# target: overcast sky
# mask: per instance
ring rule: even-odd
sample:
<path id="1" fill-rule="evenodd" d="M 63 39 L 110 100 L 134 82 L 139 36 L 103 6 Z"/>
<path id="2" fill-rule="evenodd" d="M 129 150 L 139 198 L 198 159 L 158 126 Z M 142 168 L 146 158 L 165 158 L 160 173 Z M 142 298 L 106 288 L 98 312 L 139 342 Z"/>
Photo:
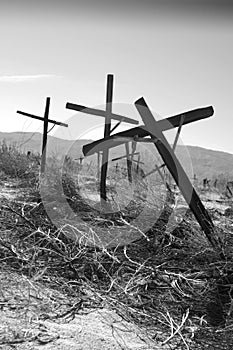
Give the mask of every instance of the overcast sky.
<path id="1" fill-rule="evenodd" d="M 233 3 L 225 0 L 215 1 L 211 0 L 197 1 L 187 0 L 101 1 L 97 0 L 89 1 L 32 1 L 0 1 L 0 36 L 1 40 L 0 71 L 0 97 L 1 131 L 42 131 L 41 123 L 16 114 L 17 109 L 43 116 L 46 95 L 51 97 L 51 118 L 61 121 L 67 121 L 74 113 L 64 108 L 67 101 L 94 107 L 104 105 L 105 99 L 106 77 L 108 73 L 114 74 L 114 112 L 126 105 L 126 111 L 139 98 L 143 96 L 152 110 L 162 117 L 167 117 L 191 109 L 213 105 L 215 112 L 214 117 L 184 127 L 182 131 L 182 142 L 187 145 L 198 145 L 207 148 L 221 150 L 233 153 Z M 86 131 L 100 124 L 100 118 L 80 114 L 75 116 L 77 124 L 64 133 L 63 137 L 77 138 Z"/>

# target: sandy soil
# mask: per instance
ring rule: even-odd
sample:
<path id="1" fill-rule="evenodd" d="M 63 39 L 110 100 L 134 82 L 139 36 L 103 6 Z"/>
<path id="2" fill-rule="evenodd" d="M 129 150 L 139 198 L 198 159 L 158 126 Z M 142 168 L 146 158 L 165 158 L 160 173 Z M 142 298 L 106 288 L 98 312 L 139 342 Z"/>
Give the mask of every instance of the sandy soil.
<path id="1" fill-rule="evenodd" d="M 13 349 L 18 350 L 91 350 L 114 350 L 131 349 L 140 350 L 163 349 L 163 347 L 151 343 L 147 338 L 136 326 L 125 321 L 114 311 L 106 308 L 100 309 L 95 309 L 85 308 L 74 313 L 70 313 L 63 317 L 56 317 L 56 314 L 62 314 L 64 308 L 67 308 L 67 296 L 55 290 L 51 290 L 41 283 L 34 279 L 30 280 L 26 276 L 22 276 L 13 271 L 9 271 L 7 266 L 2 265 L 0 269 L 0 350 L 7 350 Z M 2 182 L 0 185 L 0 195 L 3 200 L 13 200 L 19 191 L 13 182 Z"/>
<path id="2" fill-rule="evenodd" d="M 107 307 L 100 309 L 83 308 L 79 309 L 74 309 L 72 305 L 68 305 L 68 301 L 66 295 L 56 290 L 51 289 L 44 284 L 42 276 L 37 276 L 32 279 L 18 274 L 12 271 L 1 261 L 0 274 L 0 350 L 7 350 L 13 349 L 18 350 L 101 350 L 151 350 L 153 349 L 160 350 L 168 348 L 157 343 L 150 341 L 145 334 L 134 325 L 125 320 L 113 310 L 111 310 Z M 0 197 L 5 199 L 12 200 L 17 193 L 17 189 L 11 183 L 3 183 L 0 187 Z M 213 198 L 205 198 L 205 203 L 212 205 Z M 74 300 L 73 305 L 77 302 L 80 300 Z M 71 311 L 66 313 L 67 308 Z M 225 207 L 219 209 L 224 211 Z"/>
<path id="3" fill-rule="evenodd" d="M 149 342 L 145 334 L 143 334 L 133 325 L 125 321 L 115 312 L 106 308 L 100 309 L 83 309 L 77 314 L 69 314 L 63 317 L 56 317 L 56 312 L 59 313 L 62 309 L 67 301 L 66 296 L 57 291 L 51 290 L 39 283 L 24 276 L 19 276 L 15 272 L 3 271 L 0 274 L 0 349 L 5 350 L 11 349 L 22 350 L 38 350 L 43 348 L 43 350 L 111 350 L 133 349 L 136 350 L 164 349 Z M 45 313 L 49 318 L 50 319 L 45 319 Z"/>

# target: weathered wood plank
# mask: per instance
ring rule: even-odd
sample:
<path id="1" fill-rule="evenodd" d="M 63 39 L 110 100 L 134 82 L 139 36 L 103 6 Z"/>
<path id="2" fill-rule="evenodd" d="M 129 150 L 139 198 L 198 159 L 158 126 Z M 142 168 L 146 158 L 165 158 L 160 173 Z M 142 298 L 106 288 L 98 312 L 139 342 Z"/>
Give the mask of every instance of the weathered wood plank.
<path id="1" fill-rule="evenodd" d="M 15 113 L 21 114 L 21 115 L 29 117 L 35 119 L 42 121 L 44 121 L 44 118 L 42 117 L 37 116 L 33 114 L 25 113 L 27 112 L 18 111 Z M 50 123 L 54 123 L 53 124 L 65 127 L 68 127 L 68 124 L 60 122 L 54 120 L 48 119 L 49 124 Z"/>
<path id="2" fill-rule="evenodd" d="M 108 115 L 107 111 L 98 109 L 91 108 L 81 105 L 79 105 L 71 103 L 67 103 L 66 106 L 66 108 L 87 114 L 97 116 L 106 118 Z M 131 118 L 114 113 L 111 113 L 111 119 L 116 120 L 123 122 L 124 122 L 136 125 L 140 123 L 138 121 Z"/>
<path id="3" fill-rule="evenodd" d="M 88 156 L 104 149 L 102 148 L 111 148 L 116 147 L 128 141 L 132 141 L 135 136 L 137 136 L 140 138 L 145 137 L 149 135 L 148 131 L 142 126 L 140 126 L 112 135 L 105 139 L 101 139 L 85 145 L 83 147 L 83 155 Z M 203 108 L 197 109 L 186 112 L 158 121 L 158 124 L 161 130 L 164 131 L 172 129 L 172 128 L 179 127 L 181 118 L 183 118 L 183 125 L 184 125 L 207 118 L 211 117 L 213 115 L 214 111 L 212 106 Z"/>

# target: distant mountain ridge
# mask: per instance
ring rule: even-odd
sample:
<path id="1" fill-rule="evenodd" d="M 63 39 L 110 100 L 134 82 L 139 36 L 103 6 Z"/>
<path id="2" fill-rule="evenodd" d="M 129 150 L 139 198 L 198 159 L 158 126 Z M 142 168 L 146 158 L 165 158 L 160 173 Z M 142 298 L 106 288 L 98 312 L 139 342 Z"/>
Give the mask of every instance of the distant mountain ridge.
<path id="1" fill-rule="evenodd" d="M 184 153 L 188 151 L 191 159 L 191 163 L 193 168 L 193 172 L 200 178 L 208 177 L 209 178 L 214 178 L 222 175 L 232 180 L 233 180 L 233 154 L 225 152 L 207 149 L 197 146 L 182 146 L 178 145 L 176 153 L 179 159 L 184 158 Z M 0 144 L 4 141 L 8 144 L 14 145 L 22 151 L 25 152 L 30 151 L 36 153 L 41 153 L 42 135 L 38 132 L 32 133 L 34 132 L 0 132 Z M 74 158 L 78 158 L 82 153 L 82 148 L 84 144 L 91 142 L 91 140 L 65 140 L 48 135 L 48 155 L 62 156 L 67 153 Z M 114 148 L 114 157 L 121 156 L 122 154 L 122 149 Z M 149 147 L 152 153 L 153 151 L 153 145 L 150 145 Z M 90 159 L 97 159 L 93 155 Z"/>
<path id="2" fill-rule="evenodd" d="M 41 153 L 42 145 L 42 134 L 38 132 L 9 132 L 11 133 L 4 132 L 0 132 L 0 142 L 4 141 L 8 144 L 14 145 L 18 148 L 23 152 L 30 151 L 34 153 Z M 75 142 L 77 146 L 77 152 L 75 152 L 74 156 L 82 155 L 82 146 L 86 143 L 92 140 L 76 140 L 78 141 L 70 140 L 66 140 L 62 139 L 52 136 L 48 135 L 48 141 L 47 139 L 48 144 L 47 151 L 48 155 L 61 155 L 66 154 L 74 143 Z"/>

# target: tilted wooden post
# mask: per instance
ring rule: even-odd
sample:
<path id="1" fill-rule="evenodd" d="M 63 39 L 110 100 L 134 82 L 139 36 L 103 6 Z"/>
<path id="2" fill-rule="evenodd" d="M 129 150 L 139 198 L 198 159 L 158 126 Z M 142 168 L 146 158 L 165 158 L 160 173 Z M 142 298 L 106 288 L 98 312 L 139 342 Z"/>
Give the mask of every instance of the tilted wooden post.
<path id="1" fill-rule="evenodd" d="M 142 97 L 134 103 L 145 125 L 146 129 L 154 142 L 155 146 L 167 167 L 174 179 L 182 194 L 197 220 L 204 232 L 207 238 L 213 247 L 217 252 L 219 254 L 220 258 L 225 259 L 224 253 L 221 248 L 221 245 L 216 235 L 215 227 L 207 211 L 185 172 L 171 147 L 163 134 L 158 122 L 155 120 L 144 99 Z"/>

